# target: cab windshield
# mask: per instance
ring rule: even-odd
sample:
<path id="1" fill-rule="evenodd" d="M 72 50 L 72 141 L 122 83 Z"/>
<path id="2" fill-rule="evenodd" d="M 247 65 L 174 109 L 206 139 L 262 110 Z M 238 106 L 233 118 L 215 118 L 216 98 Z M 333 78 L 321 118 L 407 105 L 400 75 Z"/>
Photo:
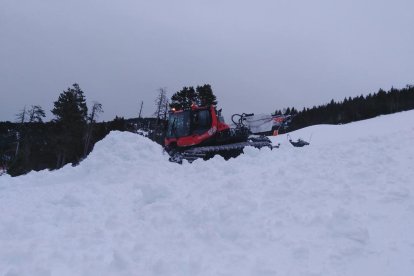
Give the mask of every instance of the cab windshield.
<path id="1" fill-rule="evenodd" d="M 168 123 L 168 127 L 167 131 L 166 136 L 170 138 L 173 137 L 181 137 L 186 136 L 190 134 L 190 112 L 189 110 L 181 112 L 173 113 L 170 114 Z"/>
<path id="2" fill-rule="evenodd" d="M 209 110 L 196 110 L 195 111 L 187 110 L 180 112 L 170 114 L 166 136 L 169 138 L 175 138 L 187 136 L 191 134 L 201 134 L 209 130 L 211 126 L 211 115 Z"/>

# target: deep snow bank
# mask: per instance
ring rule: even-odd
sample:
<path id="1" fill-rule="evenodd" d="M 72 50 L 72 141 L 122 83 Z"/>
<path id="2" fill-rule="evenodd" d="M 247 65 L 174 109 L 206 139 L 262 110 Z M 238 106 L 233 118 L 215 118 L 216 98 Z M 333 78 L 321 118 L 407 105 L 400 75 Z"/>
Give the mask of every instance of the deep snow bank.
<path id="1" fill-rule="evenodd" d="M 293 138 L 307 138 L 312 134 L 312 146 L 298 149 L 289 145 L 284 136 L 273 137 L 274 142 L 283 143 L 278 150 L 247 149 L 244 155 L 229 161 L 217 157 L 206 162 L 198 160 L 192 164 L 177 165 L 169 162 L 161 147 L 143 137 L 127 133 L 114 132 L 97 144 L 88 158 L 77 167 L 67 166 L 55 172 L 42 171 L 15 178 L 0 176 L 0 275 L 311 275 L 410 275 L 414 273 L 414 148 L 412 144 L 414 136 L 414 112 L 410 111 L 341 126 L 313 126 L 291 134 Z"/>

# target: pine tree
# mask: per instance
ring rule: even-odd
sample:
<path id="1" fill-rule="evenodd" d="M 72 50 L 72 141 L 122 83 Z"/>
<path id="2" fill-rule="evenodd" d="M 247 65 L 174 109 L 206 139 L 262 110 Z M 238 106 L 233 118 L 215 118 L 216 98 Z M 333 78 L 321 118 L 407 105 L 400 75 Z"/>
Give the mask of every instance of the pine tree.
<path id="1" fill-rule="evenodd" d="M 175 93 L 171 98 L 171 102 L 170 107 L 177 109 L 183 109 L 191 107 L 192 104 L 196 104 L 202 106 L 217 105 L 217 101 L 216 97 L 213 92 L 211 86 L 208 84 L 204 84 L 206 85 L 196 87 L 196 90 L 194 90 L 194 87 L 185 87 L 181 90 Z"/>
<path id="2" fill-rule="evenodd" d="M 171 102 L 170 106 L 171 108 L 180 109 L 190 108 L 193 103 L 197 103 L 197 95 L 193 87 L 184 87 L 183 89 L 175 93 L 171 98 Z"/>
<path id="3" fill-rule="evenodd" d="M 58 100 L 54 104 L 54 108 L 52 112 L 55 116 L 54 122 L 56 122 L 60 131 L 56 141 L 57 160 L 56 167 L 59 168 L 68 162 L 77 163 L 83 154 L 83 142 L 87 119 L 87 111 L 88 111 L 83 91 L 80 89 L 79 85 L 75 83 L 72 88 L 69 88 L 61 93 Z"/>
<path id="4" fill-rule="evenodd" d="M 54 121 L 62 124 L 65 126 L 70 126 L 74 124 L 82 124 L 86 123 L 87 117 L 87 107 L 86 102 L 83 91 L 80 89 L 79 85 L 75 83 L 72 88 L 68 88 L 68 90 L 61 93 L 58 100 L 54 104 L 54 108 L 51 112 L 57 117 Z"/>
<path id="5" fill-rule="evenodd" d="M 196 92 L 198 100 L 197 104 L 201 106 L 204 106 L 217 105 L 217 102 L 216 97 L 213 93 L 211 86 L 212 85 L 206 84 L 205 85 L 196 87 Z"/>

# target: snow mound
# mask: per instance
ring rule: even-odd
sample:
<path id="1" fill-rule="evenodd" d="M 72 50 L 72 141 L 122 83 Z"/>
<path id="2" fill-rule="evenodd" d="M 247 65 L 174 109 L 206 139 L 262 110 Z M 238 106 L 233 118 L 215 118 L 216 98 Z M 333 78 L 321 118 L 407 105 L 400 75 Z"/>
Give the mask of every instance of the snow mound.
<path id="1" fill-rule="evenodd" d="M 410 111 L 339 126 L 314 126 L 291 133 L 292 138 L 308 138 L 312 134 L 311 146 L 301 148 L 292 148 L 284 135 L 272 137 L 274 143 L 281 142 L 281 148 L 273 150 L 248 148 L 240 157 L 226 161 L 219 156 L 207 161 L 197 160 L 192 164 L 180 165 L 168 162 L 168 155 L 162 152 L 162 147 L 141 136 L 129 133 L 112 132 L 103 140 L 96 144 L 93 152 L 77 167 L 67 166 L 57 171 L 42 171 L 15 178 L 0 176 L 0 275 L 272 275 L 412 275 L 414 271 L 414 184 L 414 148 L 412 144 L 414 136 L 414 112 Z"/>

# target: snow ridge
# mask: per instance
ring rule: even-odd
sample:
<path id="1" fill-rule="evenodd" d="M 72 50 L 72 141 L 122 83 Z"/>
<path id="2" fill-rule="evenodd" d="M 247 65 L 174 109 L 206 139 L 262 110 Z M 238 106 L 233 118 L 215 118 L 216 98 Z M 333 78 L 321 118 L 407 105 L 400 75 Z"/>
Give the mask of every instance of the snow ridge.
<path id="1" fill-rule="evenodd" d="M 300 137 L 306 140 L 312 135 L 311 146 L 293 149 L 284 135 L 272 137 L 274 143 L 281 143 L 280 149 L 245 149 L 245 155 L 225 162 L 220 156 L 208 161 L 197 160 L 192 164 L 178 165 L 170 162 L 160 146 L 143 137 L 129 133 L 113 132 L 97 144 L 93 152 L 78 167 L 66 166 L 60 170 L 35 172 L 16 178 L 0 176 L 0 275 L 272 275 L 412 275 L 414 271 L 414 148 L 412 144 L 414 136 L 414 111 L 409 111 L 340 126 L 315 125 L 290 134 L 295 139 Z"/>

